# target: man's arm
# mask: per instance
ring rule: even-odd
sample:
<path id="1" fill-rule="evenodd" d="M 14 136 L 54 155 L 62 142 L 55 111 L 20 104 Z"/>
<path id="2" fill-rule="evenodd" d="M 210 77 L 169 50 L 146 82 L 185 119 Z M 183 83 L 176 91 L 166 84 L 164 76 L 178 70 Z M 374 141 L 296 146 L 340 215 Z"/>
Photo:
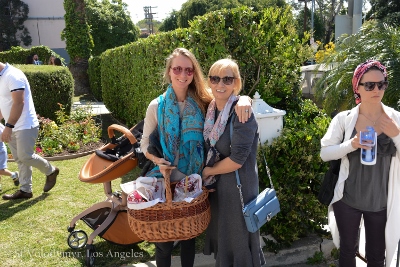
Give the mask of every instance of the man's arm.
<path id="1" fill-rule="evenodd" d="M 10 125 L 14 126 L 17 122 L 21 116 L 24 105 L 24 89 L 21 88 L 14 91 L 11 94 L 13 102 L 11 109 L 10 115 L 8 121 L 5 121 L 6 125 Z M 12 128 L 8 127 L 5 127 L 5 128 L 1 137 L 2 141 L 5 142 L 9 142 L 11 139 Z"/>

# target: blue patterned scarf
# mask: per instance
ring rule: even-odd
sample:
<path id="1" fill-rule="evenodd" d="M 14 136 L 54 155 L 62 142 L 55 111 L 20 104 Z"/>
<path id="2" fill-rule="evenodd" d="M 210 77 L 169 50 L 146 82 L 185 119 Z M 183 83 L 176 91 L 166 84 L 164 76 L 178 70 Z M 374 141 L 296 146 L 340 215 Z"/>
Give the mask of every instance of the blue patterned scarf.
<path id="1" fill-rule="evenodd" d="M 204 117 L 200 109 L 194 99 L 189 96 L 186 99 L 182 120 L 179 115 L 180 112 L 179 107 L 174 91 L 170 84 L 164 98 L 163 94 L 159 96 L 159 100 L 157 116 L 158 120 L 158 130 L 160 134 L 160 141 L 165 159 L 173 164 L 175 161 L 175 152 L 179 150 L 179 159 L 177 168 L 181 172 L 187 175 L 196 173 L 201 174 L 204 158 L 204 140 L 203 135 Z M 158 165 L 146 174 L 145 176 L 162 177 Z"/>

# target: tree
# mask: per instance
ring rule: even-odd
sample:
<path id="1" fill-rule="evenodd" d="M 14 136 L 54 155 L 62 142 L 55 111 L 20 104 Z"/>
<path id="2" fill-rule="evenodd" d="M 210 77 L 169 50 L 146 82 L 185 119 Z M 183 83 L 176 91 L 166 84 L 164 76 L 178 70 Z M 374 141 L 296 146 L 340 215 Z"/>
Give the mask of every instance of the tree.
<path id="1" fill-rule="evenodd" d="M 163 21 L 159 29 L 159 30 L 164 32 L 171 31 L 178 28 L 178 21 L 177 23 L 178 13 L 179 15 L 178 11 L 174 10 L 173 10 L 169 16 L 163 20 Z"/>
<path id="2" fill-rule="evenodd" d="M 340 111 L 352 108 L 355 104 L 351 82 L 353 73 L 358 64 L 364 62 L 368 59 L 376 59 L 383 63 L 388 69 L 388 74 L 389 86 L 382 101 L 387 105 L 397 109 L 399 108 L 400 90 L 400 49 L 398 45 L 400 42 L 400 32 L 398 28 L 373 20 L 366 22 L 358 33 L 345 37 L 337 42 L 335 48 L 336 52 L 332 54 L 324 60 L 324 65 L 330 68 L 323 77 L 318 81 L 316 89 L 316 95 L 318 102 L 323 101 L 323 107 L 329 114 L 336 110 Z"/>
<path id="3" fill-rule="evenodd" d="M 315 34 L 319 40 L 326 44 L 330 42 L 333 38 L 335 23 L 334 25 L 336 15 L 340 14 L 343 10 L 344 0 L 315 0 L 314 21 L 315 30 Z M 311 12 L 309 8 L 311 8 L 311 0 L 302 1 L 296 0 L 291 0 L 290 4 L 297 12 L 297 21 L 304 21 L 304 5 L 310 5 L 305 9 L 309 11 L 306 13 L 306 24 L 310 25 Z M 304 32 L 304 28 L 303 24 L 298 23 L 298 33 Z M 317 32 L 320 22 L 323 26 L 323 31 L 324 33 L 321 37 L 320 32 Z M 310 26 L 306 26 L 307 29 L 310 29 Z"/>
<path id="4" fill-rule="evenodd" d="M 286 6 L 285 0 L 189 0 L 183 4 L 181 10 L 172 14 L 163 21 L 169 23 L 168 27 L 163 25 L 160 28 L 168 30 L 173 30 L 177 28 L 185 28 L 189 27 L 189 21 L 193 20 L 196 16 L 200 16 L 205 14 L 209 12 L 219 10 L 224 8 L 229 9 L 235 8 L 241 6 L 248 6 L 253 8 L 253 11 L 258 11 L 267 7 L 275 6 L 280 7 Z M 172 28 L 173 24 L 175 20 L 176 17 L 176 28 Z"/>
<path id="5" fill-rule="evenodd" d="M 314 26 L 313 24 L 314 32 L 313 34 L 314 40 L 324 40 L 325 38 L 325 26 L 323 23 L 323 18 L 321 18 L 319 13 L 315 13 L 314 16 Z M 301 10 L 296 18 L 297 23 L 296 27 L 300 38 L 304 38 L 304 10 Z M 311 10 L 307 8 L 306 22 L 306 27 L 305 31 L 307 32 L 311 32 Z"/>
<path id="6" fill-rule="evenodd" d="M 28 17 L 29 9 L 28 5 L 23 2 L 19 0 L 0 0 L 0 8 L 1 12 L 0 19 L 0 51 L 8 50 L 13 46 L 18 46 L 22 43 L 26 46 L 31 44 L 32 40 L 27 29 L 24 25 L 24 23 Z"/>
<path id="7" fill-rule="evenodd" d="M 64 17 L 66 26 L 63 30 L 61 35 L 62 39 L 66 41 L 66 49 L 71 59 L 71 62 L 69 67 L 75 81 L 75 95 L 83 94 L 89 92 L 89 80 L 87 72 L 88 68 L 88 60 L 91 54 L 91 52 L 94 46 L 89 26 L 87 22 L 85 10 L 85 0 L 64 0 L 64 5 L 65 13 Z"/>
<path id="8" fill-rule="evenodd" d="M 120 0 L 103 0 L 99 2 L 95 0 L 89 0 L 86 9 L 86 13 L 88 24 L 89 24 L 94 44 L 94 47 L 92 51 L 92 55 L 98 55 L 108 49 L 120 46 L 138 40 L 140 33 L 139 28 L 134 25 L 127 10 L 127 5 Z"/>
<path id="9" fill-rule="evenodd" d="M 372 18 L 381 20 L 386 23 L 393 25 L 395 25 L 400 26 L 400 2 L 398 1 L 393 0 L 389 1 L 385 0 L 370 0 L 371 5 L 371 9 L 370 10 L 367 14 L 367 19 L 371 19 Z"/>

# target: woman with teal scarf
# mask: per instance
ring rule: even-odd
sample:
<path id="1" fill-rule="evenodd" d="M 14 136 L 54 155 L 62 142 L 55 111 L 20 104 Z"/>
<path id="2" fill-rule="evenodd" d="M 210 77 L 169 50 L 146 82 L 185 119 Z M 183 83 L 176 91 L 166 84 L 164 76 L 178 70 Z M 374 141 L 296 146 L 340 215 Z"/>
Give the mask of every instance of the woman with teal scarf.
<path id="1" fill-rule="evenodd" d="M 166 61 L 166 68 L 164 74 L 164 81 L 169 85 L 166 92 L 155 99 L 149 104 L 144 121 L 144 126 L 141 144 L 141 148 L 144 154 L 149 160 L 153 161 L 156 166 L 146 174 L 146 176 L 157 177 L 163 177 L 164 170 L 163 165 L 173 165 L 178 166 L 172 172 L 170 178 L 172 182 L 179 181 L 188 175 L 196 173 L 201 174 L 204 164 L 204 140 L 203 136 L 204 116 L 208 105 L 213 98 L 206 85 L 200 65 L 193 54 L 185 48 L 176 48 Z M 171 267 L 171 254 L 173 247 L 173 242 L 156 243 L 156 263 L 158 267 Z M 195 238 L 180 242 L 181 250 L 181 267 L 193 267 L 195 255 Z M 163 157 L 148 152 L 150 134 L 156 130 L 158 131 Z M 242 122 L 247 121 L 251 110 L 248 97 L 242 97 L 243 102 L 236 111 Z"/>

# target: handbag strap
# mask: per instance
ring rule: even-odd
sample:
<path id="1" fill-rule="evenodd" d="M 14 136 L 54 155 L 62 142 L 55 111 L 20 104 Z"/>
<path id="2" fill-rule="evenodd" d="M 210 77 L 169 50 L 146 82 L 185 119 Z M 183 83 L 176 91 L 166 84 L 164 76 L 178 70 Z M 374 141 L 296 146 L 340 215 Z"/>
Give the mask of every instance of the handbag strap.
<path id="1" fill-rule="evenodd" d="M 244 209 L 244 205 L 243 196 L 241 188 L 242 186 L 241 184 L 239 175 L 238 170 L 235 170 L 235 174 L 237 183 L 237 187 L 239 191 L 242 208 L 243 209 Z M 270 174 L 270 170 L 267 164 L 266 157 L 265 159 L 265 154 L 263 154 L 267 173 L 270 181 L 271 187 L 273 190 L 274 188 Z M 230 127 L 230 138 L 232 141 L 233 126 L 233 122 L 235 117 L 235 113 L 233 113 L 231 118 Z M 261 143 L 260 138 L 258 138 L 260 143 L 261 146 Z"/>

